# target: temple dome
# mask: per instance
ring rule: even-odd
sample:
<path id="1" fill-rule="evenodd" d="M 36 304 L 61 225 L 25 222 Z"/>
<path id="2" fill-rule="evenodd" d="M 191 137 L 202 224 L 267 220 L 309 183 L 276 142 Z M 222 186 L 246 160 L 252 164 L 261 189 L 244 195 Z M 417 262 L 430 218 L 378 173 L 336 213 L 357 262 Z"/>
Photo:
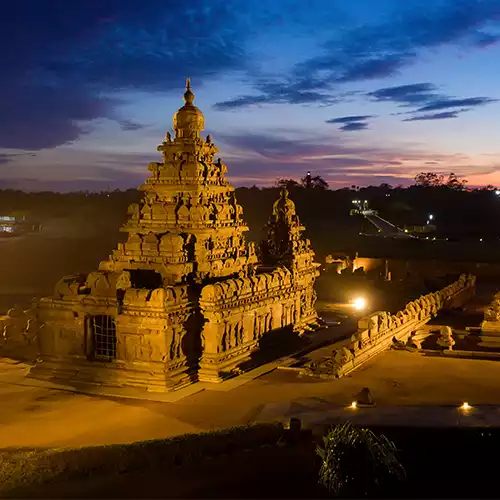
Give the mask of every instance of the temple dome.
<path id="1" fill-rule="evenodd" d="M 186 86 L 186 91 L 184 94 L 184 99 L 185 105 L 176 112 L 173 119 L 173 127 L 177 138 L 195 138 L 200 136 L 200 132 L 204 130 L 204 118 L 203 114 L 193 103 L 195 97 L 191 90 L 190 79 L 187 77 Z"/>

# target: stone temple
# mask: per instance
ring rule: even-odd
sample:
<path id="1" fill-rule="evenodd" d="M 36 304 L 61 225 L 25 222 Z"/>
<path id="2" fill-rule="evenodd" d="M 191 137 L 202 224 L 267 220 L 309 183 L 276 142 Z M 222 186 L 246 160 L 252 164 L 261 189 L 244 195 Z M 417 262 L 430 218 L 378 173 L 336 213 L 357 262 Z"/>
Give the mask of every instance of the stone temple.
<path id="1" fill-rule="evenodd" d="M 275 203 L 268 227 L 268 239 L 261 244 L 247 243 L 244 234 L 248 229 L 242 218 L 242 208 L 225 176 L 227 168 L 220 158 L 214 159 L 218 149 L 209 136 L 204 139 L 199 135 L 204 129 L 204 115 L 193 103 L 194 98 L 188 78 L 184 98 L 185 104 L 175 113 L 173 121 L 174 139 L 169 132 L 157 150 L 162 154 L 162 162 L 149 163 L 150 176 L 140 188 L 144 193 L 142 201 L 129 207 L 128 221 L 121 229 L 129 235 L 96 270 L 87 275 L 68 276 L 58 282 L 53 296 L 39 300 L 34 311 L 38 324 L 42 325 L 38 335 L 40 357 L 30 376 L 79 384 L 96 384 L 112 387 L 132 387 L 155 391 L 175 390 L 194 382 L 218 382 L 239 371 L 260 348 L 262 337 L 273 331 L 292 331 L 299 335 L 317 324 L 314 283 L 319 272 L 309 240 L 302 238 L 303 228 L 285 189 Z"/>

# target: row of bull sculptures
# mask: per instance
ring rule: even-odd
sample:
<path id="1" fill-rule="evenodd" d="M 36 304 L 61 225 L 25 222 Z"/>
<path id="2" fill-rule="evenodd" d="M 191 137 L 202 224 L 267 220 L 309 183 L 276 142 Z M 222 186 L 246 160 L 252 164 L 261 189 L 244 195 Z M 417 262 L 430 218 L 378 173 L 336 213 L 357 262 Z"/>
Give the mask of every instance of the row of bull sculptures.
<path id="1" fill-rule="evenodd" d="M 325 378 L 338 377 L 355 368 L 357 359 L 360 364 L 371 357 L 368 352 L 374 350 L 378 352 L 377 346 L 382 350 L 391 345 L 393 339 L 401 340 L 407 338 L 421 326 L 433 318 L 441 309 L 455 305 L 454 301 L 462 296 L 464 291 L 474 292 L 476 276 L 462 274 L 455 282 L 436 292 L 428 294 L 408 303 L 403 310 L 399 311 L 394 315 L 386 312 L 377 312 L 360 318 L 358 322 L 358 329 L 347 344 L 334 350 L 331 356 L 307 364 L 301 374 Z"/>

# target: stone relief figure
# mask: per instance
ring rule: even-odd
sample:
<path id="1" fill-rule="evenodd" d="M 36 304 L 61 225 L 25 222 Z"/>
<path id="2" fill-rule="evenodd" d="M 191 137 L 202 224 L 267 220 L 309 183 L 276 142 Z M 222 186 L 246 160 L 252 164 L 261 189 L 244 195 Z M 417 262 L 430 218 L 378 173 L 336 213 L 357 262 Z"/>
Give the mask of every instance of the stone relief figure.
<path id="1" fill-rule="evenodd" d="M 384 332 L 388 327 L 388 322 L 387 313 L 385 312 L 381 312 L 379 315 L 379 332 Z"/>
<path id="2" fill-rule="evenodd" d="M 180 353 L 181 345 L 180 336 L 176 328 L 172 329 L 172 338 L 170 348 L 170 360 L 173 360 L 180 357 L 181 351 Z"/>
<path id="3" fill-rule="evenodd" d="M 132 204 L 128 206 L 128 214 L 130 218 L 134 220 L 138 220 L 140 217 L 140 208 L 139 204 L 135 203 Z"/>
<path id="4" fill-rule="evenodd" d="M 179 235 L 168 233 L 161 238 L 160 249 L 168 253 L 175 254 L 182 253 L 184 248 L 184 239 Z"/>
<path id="5" fill-rule="evenodd" d="M 184 204 L 182 204 L 177 210 L 177 220 L 180 222 L 187 222 L 190 218 L 190 211 L 188 207 Z"/>
<path id="6" fill-rule="evenodd" d="M 288 198 L 288 190 L 285 188 L 283 188 L 280 193 L 280 198 L 274 203 L 273 208 L 273 215 L 277 221 L 281 221 L 290 224 L 292 223 L 296 214 L 295 205 L 293 201 Z"/>
<path id="7" fill-rule="evenodd" d="M 141 210 L 141 213 L 144 219 L 151 219 L 152 217 L 152 210 L 151 206 L 147 203 L 144 203 Z"/>
<path id="8" fill-rule="evenodd" d="M 125 270 L 119 275 L 116 286 L 117 289 L 126 290 L 132 287 L 131 275 L 130 272 Z"/>
<path id="9" fill-rule="evenodd" d="M 440 329 L 440 336 L 437 342 L 441 347 L 449 348 L 448 349 L 448 350 L 452 350 L 453 345 L 455 344 L 455 340 L 453 338 L 452 329 L 448 326 L 442 326 Z"/>
<path id="10" fill-rule="evenodd" d="M 353 359 L 354 357 L 353 353 L 348 349 L 346 347 L 342 347 L 338 349 L 333 351 L 333 359 L 341 366 L 345 365 L 347 363 Z"/>
<path id="11" fill-rule="evenodd" d="M 377 316 L 373 316 L 369 318 L 369 324 L 368 322 L 369 327 L 368 327 L 370 334 L 370 336 L 373 336 L 377 334 L 378 332 L 378 321 L 379 317 Z"/>
<path id="12" fill-rule="evenodd" d="M 171 144 L 172 140 L 170 132 L 167 131 L 166 134 L 166 140 L 169 144 L 170 142 Z"/>
<path id="13" fill-rule="evenodd" d="M 500 322 L 500 297 L 498 293 L 496 293 L 490 305 L 485 309 L 484 318 L 485 321 L 496 322 Z"/>
<path id="14" fill-rule="evenodd" d="M 155 233 L 149 232 L 144 238 L 142 244 L 143 249 L 147 250 L 156 251 L 158 250 L 158 238 Z"/>

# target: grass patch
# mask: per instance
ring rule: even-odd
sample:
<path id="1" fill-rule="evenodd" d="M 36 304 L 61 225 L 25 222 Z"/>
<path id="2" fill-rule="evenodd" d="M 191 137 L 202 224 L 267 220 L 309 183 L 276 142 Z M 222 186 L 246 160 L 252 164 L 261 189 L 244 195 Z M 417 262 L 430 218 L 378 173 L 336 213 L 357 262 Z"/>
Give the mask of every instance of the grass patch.
<path id="1" fill-rule="evenodd" d="M 286 432 L 281 424 L 260 424 L 249 426 L 236 427 L 204 433 L 182 435 L 170 439 L 147 441 L 129 444 L 67 449 L 8 449 L 0 450 L 0 496 L 12 490 L 41 483 L 77 479 L 93 476 L 113 475 L 162 468 L 165 474 L 170 469 L 205 459 L 248 449 L 252 449 L 265 445 L 275 445 L 283 439 Z"/>

